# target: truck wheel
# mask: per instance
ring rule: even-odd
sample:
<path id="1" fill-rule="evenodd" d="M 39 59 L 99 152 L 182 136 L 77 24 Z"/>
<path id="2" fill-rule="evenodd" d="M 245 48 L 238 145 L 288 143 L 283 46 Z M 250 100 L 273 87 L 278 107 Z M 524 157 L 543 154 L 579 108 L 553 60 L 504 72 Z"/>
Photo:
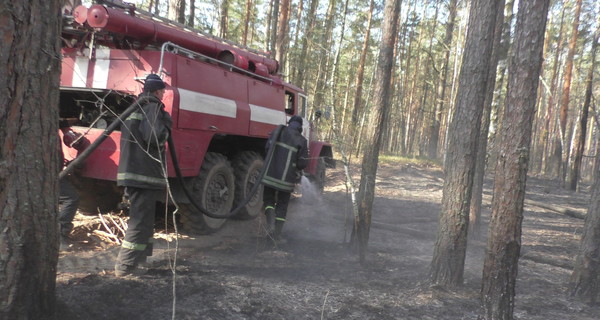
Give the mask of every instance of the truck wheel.
<path id="1" fill-rule="evenodd" d="M 118 188 L 114 182 L 99 180 L 88 178 L 75 178 L 72 182 L 79 192 L 80 196 L 80 201 L 78 207 L 83 215 L 97 215 L 99 211 L 103 213 L 110 211 L 116 210 L 117 206 L 122 201 L 122 193 Z M 66 179 L 70 179 L 70 177 L 66 177 Z"/>
<path id="2" fill-rule="evenodd" d="M 232 168 L 226 157 L 218 153 L 208 152 L 205 157 L 199 175 L 193 179 L 190 188 L 191 193 L 195 201 L 211 212 L 221 215 L 226 215 L 231 211 L 234 198 L 234 176 Z M 219 230 L 225 223 L 227 219 L 221 219 L 211 218 L 198 211 L 193 204 L 190 203 L 180 204 L 181 220 L 184 230 L 196 234 L 208 234 Z"/>
<path id="3" fill-rule="evenodd" d="M 258 181 L 260 172 L 263 166 L 263 160 L 259 153 L 251 151 L 244 151 L 237 156 L 233 162 L 233 166 L 235 171 L 235 189 L 234 208 L 245 201 L 251 190 Z M 236 218 L 245 220 L 254 219 L 262 210 L 262 198 L 263 188 L 261 185 L 255 194 L 246 205 L 235 217 Z"/>

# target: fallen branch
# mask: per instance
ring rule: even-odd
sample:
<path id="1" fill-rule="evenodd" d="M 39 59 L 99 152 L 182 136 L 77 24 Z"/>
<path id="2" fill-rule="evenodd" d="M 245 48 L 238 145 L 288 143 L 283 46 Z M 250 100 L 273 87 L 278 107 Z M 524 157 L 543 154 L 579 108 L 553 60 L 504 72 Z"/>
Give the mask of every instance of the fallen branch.
<path id="1" fill-rule="evenodd" d="M 581 212 L 581 210 L 573 209 L 575 208 L 564 207 L 553 205 L 548 204 L 536 201 L 526 199 L 525 202 L 526 205 L 534 206 L 545 209 L 553 211 L 561 214 L 580 219 L 585 219 L 585 213 Z"/>
<path id="2" fill-rule="evenodd" d="M 93 230 L 93 233 L 101 237 L 106 241 L 118 244 L 119 246 L 121 243 L 121 242 L 119 238 L 113 234 L 108 233 L 101 230 Z"/>
<path id="3" fill-rule="evenodd" d="M 113 230 L 108 226 L 107 222 L 102 215 L 102 214 L 99 213 L 99 217 L 102 224 L 105 227 L 106 231 L 106 232 L 99 230 L 94 230 L 100 232 L 101 232 L 116 240 L 115 242 L 120 245 L 121 241 L 118 236 L 114 234 Z"/>
<path id="4" fill-rule="evenodd" d="M 111 214 L 108 214 L 108 216 L 113 224 L 123 235 L 123 236 L 125 235 L 125 231 L 124 230 L 113 218 Z"/>
<path id="5" fill-rule="evenodd" d="M 119 220 L 121 224 L 121 226 L 123 230 L 127 230 L 128 226 L 126 222 L 120 217 L 119 216 Z M 125 231 L 124 234 L 125 236 Z"/>

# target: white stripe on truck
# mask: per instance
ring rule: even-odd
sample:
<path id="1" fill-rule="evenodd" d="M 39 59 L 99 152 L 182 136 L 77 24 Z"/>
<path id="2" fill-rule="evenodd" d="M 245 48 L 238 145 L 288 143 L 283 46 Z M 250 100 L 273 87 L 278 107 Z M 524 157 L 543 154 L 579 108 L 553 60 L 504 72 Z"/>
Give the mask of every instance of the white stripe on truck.
<path id="1" fill-rule="evenodd" d="M 226 117 L 232 118 L 236 118 L 237 112 L 236 104 L 234 100 L 228 99 L 196 92 L 179 88 L 180 100 L 180 109 L 190 111 Z"/>

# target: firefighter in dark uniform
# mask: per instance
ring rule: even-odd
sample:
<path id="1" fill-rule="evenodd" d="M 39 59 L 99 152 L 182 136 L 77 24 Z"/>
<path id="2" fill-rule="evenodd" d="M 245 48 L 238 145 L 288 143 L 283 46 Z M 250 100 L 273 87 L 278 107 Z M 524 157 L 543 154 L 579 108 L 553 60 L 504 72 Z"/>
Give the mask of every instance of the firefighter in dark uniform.
<path id="1" fill-rule="evenodd" d="M 125 120 L 121 129 L 120 152 L 120 159 L 118 169 L 117 184 L 124 187 L 130 203 L 128 228 L 117 258 L 115 266 L 115 275 L 119 277 L 134 274 L 140 274 L 138 267 L 140 263 L 146 262 L 146 257 L 152 254 L 152 239 L 154 231 L 155 207 L 156 201 L 164 197 L 167 184 L 165 161 L 165 146 L 172 124 L 172 120 L 161 101 L 165 91 L 165 84 L 158 75 L 151 74 L 146 77 L 143 92 L 138 98 L 140 107 Z"/>
<path id="2" fill-rule="evenodd" d="M 73 228 L 73 220 L 76 214 L 80 200 L 80 196 L 78 191 L 71 180 L 82 167 L 78 167 L 73 174 L 67 176 L 59 180 L 60 195 L 59 198 L 59 214 L 60 244 L 60 250 L 68 250 L 70 245 L 69 242 L 69 236 Z M 63 134 L 62 143 L 68 147 L 75 149 L 79 155 L 89 145 L 89 141 L 80 133 L 76 133 L 70 129 L 70 125 L 67 120 L 60 120 L 59 127 Z M 60 146 L 59 154 L 60 158 L 60 169 L 62 170 L 69 163 L 65 161 L 62 146 Z"/>
<path id="3" fill-rule="evenodd" d="M 283 129 L 275 143 L 275 148 L 272 159 L 267 165 L 267 171 L 262 181 L 264 188 L 263 200 L 265 207 L 265 213 L 267 221 L 268 232 L 276 240 L 280 239 L 282 229 L 286 219 L 288 203 L 295 186 L 301 176 L 301 172 L 308 164 L 308 156 L 307 141 L 302 135 L 302 127 L 303 121 L 301 117 L 297 116 L 292 116 L 288 122 L 288 126 Z M 266 149 L 268 150 L 270 146 L 267 144 Z"/>

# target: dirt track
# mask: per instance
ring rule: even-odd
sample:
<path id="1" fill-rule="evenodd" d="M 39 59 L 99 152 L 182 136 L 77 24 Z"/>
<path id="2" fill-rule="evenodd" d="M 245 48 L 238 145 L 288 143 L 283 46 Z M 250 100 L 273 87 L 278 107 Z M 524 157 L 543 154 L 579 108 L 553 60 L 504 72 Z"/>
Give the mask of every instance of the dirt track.
<path id="1" fill-rule="evenodd" d="M 57 291 L 61 319 L 170 319 L 175 311 L 175 319 L 477 319 L 480 312 L 479 293 L 485 240 L 474 240 L 469 243 L 465 274 L 465 287 L 455 292 L 445 292 L 429 288 L 426 275 L 430 264 L 442 190 L 442 177 L 439 169 L 401 165 L 385 165 L 380 168 L 367 263 L 364 267 L 358 264 L 356 255 L 346 245 L 351 229 L 349 200 L 343 185 L 341 168 L 328 173 L 328 184 L 323 200 L 317 203 L 304 203 L 300 196 L 291 201 L 285 232 L 288 243 L 277 246 L 263 236 L 262 218 L 251 221 L 229 221 L 224 229 L 215 235 L 180 239 L 177 252 L 173 242 L 159 241 L 151 261 L 152 269 L 148 274 L 137 279 L 116 279 L 112 271 L 117 248 L 76 243 L 72 252 L 62 253 L 59 261 Z M 600 319 L 600 306 L 591 307 L 571 300 L 564 294 L 578 244 L 583 220 L 555 213 L 546 209 L 528 205 L 525 214 L 515 313 L 515 319 Z M 588 192 L 570 193 L 559 188 L 554 182 L 530 178 L 528 182 L 528 199 L 556 205 L 569 206 L 584 212 L 588 201 Z M 486 204 L 483 221 L 487 221 L 490 209 Z M 170 270 L 176 256 L 176 274 Z M 484 199 L 491 195 L 488 185 Z"/>

